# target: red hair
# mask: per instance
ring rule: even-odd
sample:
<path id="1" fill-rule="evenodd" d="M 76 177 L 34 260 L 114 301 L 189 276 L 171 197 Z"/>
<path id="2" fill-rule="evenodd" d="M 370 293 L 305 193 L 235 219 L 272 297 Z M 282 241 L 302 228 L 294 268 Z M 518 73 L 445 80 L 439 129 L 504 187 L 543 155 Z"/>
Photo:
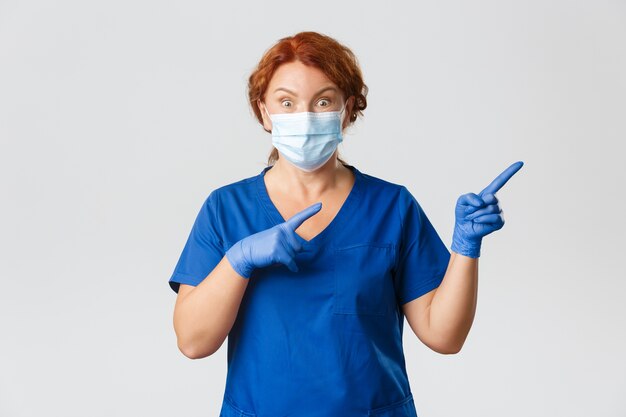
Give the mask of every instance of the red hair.
<path id="1" fill-rule="evenodd" d="M 259 100 L 263 101 L 267 88 L 274 73 L 280 65 L 298 60 L 307 65 L 313 66 L 321 70 L 343 92 L 345 100 L 353 95 L 355 99 L 349 119 L 350 124 L 354 123 L 358 116 L 363 116 L 362 112 L 367 106 L 366 96 L 369 89 L 364 82 L 357 58 L 351 50 L 331 37 L 313 31 L 305 31 L 281 39 L 265 53 L 248 79 L 248 91 L 249 103 L 258 121 L 263 125 L 261 111 L 258 105 Z M 274 147 L 268 159 L 268 165 L 278 158 L 278 152 Z M 339 157 L 340 162 L 345 163 Z"/>

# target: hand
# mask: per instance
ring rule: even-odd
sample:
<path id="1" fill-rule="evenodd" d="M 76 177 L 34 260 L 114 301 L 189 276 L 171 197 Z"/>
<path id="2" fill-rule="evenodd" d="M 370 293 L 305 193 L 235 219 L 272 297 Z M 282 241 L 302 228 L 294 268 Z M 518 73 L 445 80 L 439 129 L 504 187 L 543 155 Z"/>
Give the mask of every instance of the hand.
<path id="1" fill-rule="evenodd" d="M 250 278 L 253 269 L 264 267 L 277 263 L 284 263 L 292 272 L 297 272 L 298 268 L 294 260 L 296 253 L 301 250 L 302 246 L 295 236 L 295 230 L 306 220 L 318 212 L 322 206 L 321 202 L 310 206 L 293 216 L 288 220 L 273 227 L 249 236 L 235 243 L 226 253 L 226 257 L 235 271 L 244 278 Z"/>
<path id="2" fill-rule="evenodd" d="M 480 257 L 480 248 L 483 237 L 503 227 L 504 223 L 503 213 L 497 204 L 498 200 L 495 196 L 496 192 L 523 166 L 523 161 L 518 161 L 510 166 L 497 177 L 484 189 L 477 195 L 473 193 L 468 193 L 460 196 L 457 201 L 455 211 L 456 220 L 451 247 L 452 251 L 469 257 L 476 258 Z"/>

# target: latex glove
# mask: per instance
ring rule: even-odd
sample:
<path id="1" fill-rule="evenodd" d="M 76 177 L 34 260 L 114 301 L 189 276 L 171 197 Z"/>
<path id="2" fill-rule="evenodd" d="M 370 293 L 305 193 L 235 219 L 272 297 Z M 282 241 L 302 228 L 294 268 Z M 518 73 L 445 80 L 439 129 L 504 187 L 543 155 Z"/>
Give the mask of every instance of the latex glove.
<path id="1" fill-rule="evenodd" d="M 503 227 L 504 221 L 503 212 L 499 206 L 495 194 L 523 165 L 522 160 L 512 164 L 497 177 L 484 189 L 479 194 L 469 193 L 460 196 L 457 201 L 455 211 L 456 220 L 453 235 L 451 250 L 459 254 L 473 258 L 478 258 L 483 237 Z"/>
<path id="2" fill-rule="evenodd" d="M 292 272 L 297 272 L 298 268 L 294 260 L 296 254 L 302 247 L 295 235 L 295 230 L 306 220 L 318 212 L 323 204 L 319 202 L 297 213 L 288 220 L 273 227 L 249 236 L 235 243 L 225 254 L 233 269 L 244 278 L 250 278 L 254 269 L 268 266 L 277 263 L 285 264 Z"/>

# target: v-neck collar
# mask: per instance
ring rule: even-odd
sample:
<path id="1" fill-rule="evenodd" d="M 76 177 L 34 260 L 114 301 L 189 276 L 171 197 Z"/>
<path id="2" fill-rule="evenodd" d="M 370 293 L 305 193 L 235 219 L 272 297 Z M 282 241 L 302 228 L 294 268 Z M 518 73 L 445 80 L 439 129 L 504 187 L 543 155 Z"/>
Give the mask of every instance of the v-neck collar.
<path id="1" fill-rule="evenodd" d="M 351 217 L 351 213 L 357 205 L 358 200 L 360 199 L 361 193 L 362 174 L 355 166 L 343 164 L 348 168 L 351 169 L 355 176 L 355 181 L 348 196 L 335 216 L 329 224 L 319 233 L 310 240 L 306 240 L 296 233 L 294 233 L 297 240 L 304 246 L 317 245 L 321 245 L 334 230 L 340 230 L 341 226 L 346 219 Z M 265 184 L 264 177 L 265 173 L 274 166 L 272 165 L 263 169 L 257 177 L 256 181 L 257 185 L 258 196 L 266 212 L 275 226 L 286 221 L 273 203 L 270 198 Z"/>

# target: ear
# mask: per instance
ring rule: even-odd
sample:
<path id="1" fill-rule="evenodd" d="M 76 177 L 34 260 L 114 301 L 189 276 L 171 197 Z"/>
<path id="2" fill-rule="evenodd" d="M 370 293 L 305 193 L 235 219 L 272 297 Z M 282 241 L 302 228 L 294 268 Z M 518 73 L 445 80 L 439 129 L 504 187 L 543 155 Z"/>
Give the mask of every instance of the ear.
<path id="1" fill-rule="evenodd" d="M 257 105 L 260 111 L 262 118 L 263 122 L 263 126 L 266 131 L 271 132 L 272 128 L 272 124 L 271 121 L 267 115 L 266 110 L 265 103 L 263 103 L 259 98 L 257 101 Z"/>
<path id="2" fill-rule="evenodd" d="M 344 119 L 342 125 L 342 130 L 346 128 L 350 123 L 350 120 L 355 100 L 355 96 L 350 96 L 347 101 L 346 104 L 344 114 Z"/>

